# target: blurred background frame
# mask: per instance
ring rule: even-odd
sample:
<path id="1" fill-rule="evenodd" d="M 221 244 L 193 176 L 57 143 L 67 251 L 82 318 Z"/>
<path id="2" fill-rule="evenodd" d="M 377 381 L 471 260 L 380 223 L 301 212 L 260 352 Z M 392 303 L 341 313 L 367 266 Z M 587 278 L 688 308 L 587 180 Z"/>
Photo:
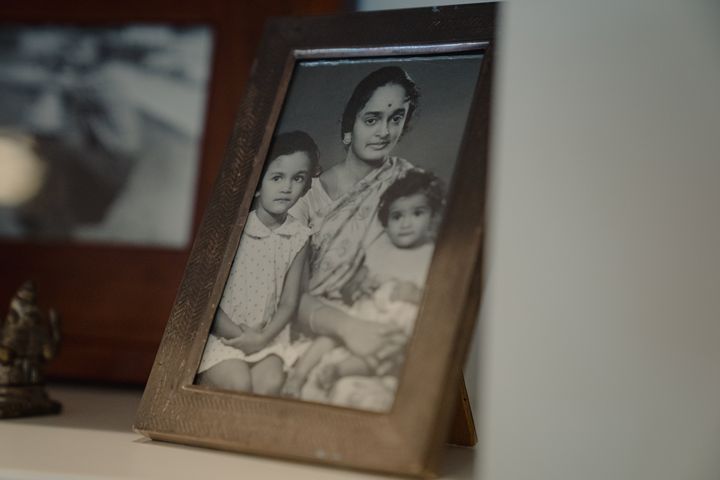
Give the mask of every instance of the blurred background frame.
<path id="1" fill-rule="evenodd" d="M 38 287 L 40 305 L 52 305 L 62 315 L 62 350 L 49 367 L 48 376 L 57 379 L 143 384 L 148 375 L 186 263 L 191 244 L 221 162 L 266 16 L 319 14 L 338 11 L 344 4 L 341 0 L 313 0 L 268 2 L 135 0 L 101 2 L 62 0 L 4 2 L 0 20 L 4 33 L 37 31 L 66 32 L 48 38 L 46 47 L 70 74 L 93 69 L 92 62 L 98 51 L 112 51 L 114 56 L 147 55 L 112 39 L 157 27 L 156 37 L 186 34 L 202 36 L 194 48 L 207 52 L 186 52 L 185 59 L 195 56 L 198 62 L 175 74 L 178 79 L 207 71 L 206 79 L 194 78 L 203 87 L 195 89 L 196 116 L 175 119 L 174 130 L 195 131 L 195 145 L 188 141 L 174 147 L 191 161 L 182 181 L 168 173 L 165 182 L 184 182 L 184 193 L 168 201 L 159 195 L 136 201 L 136 208 L 152 208 L 162 201 L 185 211 L 186 223 L 164 236 L 133 237 L 127 224 L 120 223 L 111 235 L 98 234 L 91 221 L 105 214 L 128 182 L 137 161 L 134 140 L 148 127 L 132 113 L 107 84 L 103 95 L 115 100 L 84 103 L 98 120 L 56 135 L 65 139 L 81 136 L 81 141 L 70 142 L 82 156 L 97 146 L 105 156 L 102 177 L 106 179 L 93 198 L 81 195 L 91 188 L 82 179 L 87 171 L 74 172 L 75 183 L 60 189 L 71 195 L 80 214 L 68 215 L 52 197 L 39 207 L 51 210 L 42 222 L 14 223 L 5 216 L 5 225 L 0 224 L 0 302 L 6 303 L 24 280 L 33 279 Z M 46 77 L 40 90 L 45 98 L 31 104 L 47 113 L 58 112 L 58 95 L 46 83 L 63 78 L 48 66 L 36 78 Z M 2 130 L 8 145 L 30 154 L 37 151 L 34 138 L 25 132 Z M 33 164 L 32 157 L 22 164 L 38 177 L 48 174 L 47 167 Z M 56 117 L 56 130 L 70 119 L 64 107 Z M 11 94 L 10 82 L 3 83 L 0 94 Z M 104 39 L 87 40 L 91 31 Z M 65 88 L 76 90 L 83 82 L 76 82 Z M 163 58 L 156 61 L 153 68 L 163 68 Z M 119 62 L 102 61 L 103 69 Z M 147 85 L 134 93 L 148 94 Z M 33 118 L 28 106 L 22 116 Z M 92 118 L 86 112 L 75 119 Z M 121 126 L 108 135 L 109 126 Z M 52 43 L 70 42 L 59 48 Z M 7 182 L 18 188 L 20 182 Z M 31 183 L 24 188 L 38 188 Z"/>

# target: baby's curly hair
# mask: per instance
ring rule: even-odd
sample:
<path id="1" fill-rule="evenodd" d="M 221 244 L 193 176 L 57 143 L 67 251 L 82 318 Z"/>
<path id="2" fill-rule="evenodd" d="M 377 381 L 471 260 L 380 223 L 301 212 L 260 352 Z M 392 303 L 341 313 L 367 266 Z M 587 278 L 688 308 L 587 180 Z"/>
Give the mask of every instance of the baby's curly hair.
<path id="1" fill-rule="evenodd" d="M 418 168 L 413 168 L 397 179 L 386 190 L 382 195 L 380 199 L 379 206 L 378 217 L 383 227 L 387 227 L 390 207 L 395 200 L 416 194 L 424 194 L 434 215 L 440 213 L 444 209 L 445 201 L 445 189 L 442 181 L 435 175 L 431 172 Z"/>

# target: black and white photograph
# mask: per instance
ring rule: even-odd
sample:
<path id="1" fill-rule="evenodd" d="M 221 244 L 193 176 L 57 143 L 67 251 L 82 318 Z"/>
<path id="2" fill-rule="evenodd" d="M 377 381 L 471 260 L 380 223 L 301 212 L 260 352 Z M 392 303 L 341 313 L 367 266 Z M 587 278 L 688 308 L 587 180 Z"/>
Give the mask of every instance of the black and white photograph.
<path id="1" fill-rule="evenodd" d="M 113 244 L 183 249 L 190 243 L 213 46 L 212 28 L 203 25 L 131 24 L 113 26 L 77 26 L 21 25 L 5 26 L 0 33 L 0 181 L 8 187 L 0 189 L 0 238 L 25 241 Z"/>
<path id="2" fill-rule="evenodd" d="M 484 55 L 476 51 L 433 55 L 297 61 L 238 246 L 212 324 L 194 382 L 211 388 L 306 401 L 374 412 L 390 412 L 400 382 L 407 349 L 412 340 L 438 233 L 443 227 L 443 216 Z"/>

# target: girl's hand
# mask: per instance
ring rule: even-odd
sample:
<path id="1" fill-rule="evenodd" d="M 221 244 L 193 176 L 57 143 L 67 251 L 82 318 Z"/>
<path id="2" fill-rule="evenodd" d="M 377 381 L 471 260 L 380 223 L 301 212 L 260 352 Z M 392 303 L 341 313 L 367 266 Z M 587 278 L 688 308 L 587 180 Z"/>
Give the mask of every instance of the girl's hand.
<path id="1" fill-rule="evenodd" d="M 412 282 L 404 281 L 398 281 L 395 286 L 390 296 L 390 301 L 400 301 L 414 304 L 416 305 L 420 303 L 422 296 L 422 289 L 420 288 Z"/>
<path id="2" fill-rule="evenodd" d="M 385 324 L 381 324 L 353 318 L 345 323 L 339 335 L 346 347 L 354 354 L 361 357 L 365 357 L 387 348 L 395 350 L 389 346 L 399 343 L 399 339 L 405 339 L 401 329 L 395 326 Z"/>
<path id="3" fill-rule="evenodd" d="M 240 350 L 247 355 L 254 353 L 265 347 L 268 342 L 264 335 L 259 331 L 254 329 L 246 328 L 240 336 L 230 339 L 221 338 L 222 343 Z"/>
<path id="4" fill-rule="evenodd" d="M 385 375 L 396 369 L 404 360 L 405 347 L 409 337 L 402 333 L 394 333 L 387 337 L 387 342 L 372 354 L 363 358 L 374 373 L 379 376 Z"/>

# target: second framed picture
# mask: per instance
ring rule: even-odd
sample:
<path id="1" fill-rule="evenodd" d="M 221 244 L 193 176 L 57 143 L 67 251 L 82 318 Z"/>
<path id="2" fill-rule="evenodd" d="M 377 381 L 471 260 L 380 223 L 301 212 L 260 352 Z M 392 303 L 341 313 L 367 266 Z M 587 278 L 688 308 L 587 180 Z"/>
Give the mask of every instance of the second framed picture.
<path id="1" fill-rule="evenodd" d="M 304 19 L 279 19 L 268 25 L 258 60 L 211 203 L 195 245 L 137 418 L 136 429 L 152 438 L 396 473 L 427 475 L 434 470 L 438 451 L 445 439 L 478 302 L 484 216 L 484 192 L 495 6 L 487 5 L 385 12 Z M 382 25 L 405 24 L 405 29 L 387 31 Z"/>

